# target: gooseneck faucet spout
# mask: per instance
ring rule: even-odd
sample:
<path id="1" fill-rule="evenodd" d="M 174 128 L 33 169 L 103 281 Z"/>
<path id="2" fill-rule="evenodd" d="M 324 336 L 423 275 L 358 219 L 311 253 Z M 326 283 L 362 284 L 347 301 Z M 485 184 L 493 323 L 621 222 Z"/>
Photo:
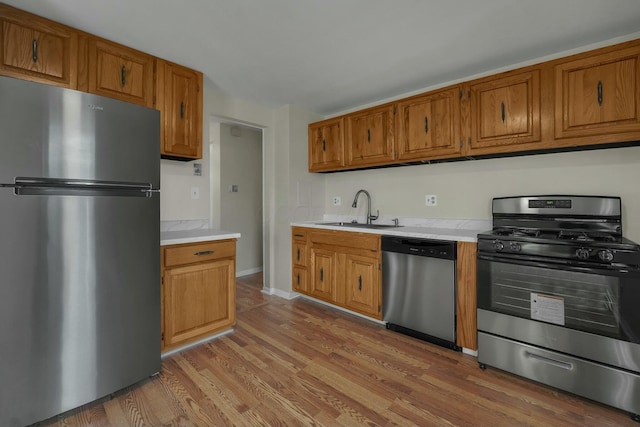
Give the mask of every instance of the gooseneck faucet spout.
<path id="1" fill-rule="evenodd" d="M 372 221 L 378 219 L 379 215 L 379 210 L 377 210 L 377 214 L 375 216 L 371 214 L 371 198 L 370 194 L 366 190 L 362 189 L 356 193 L 354 200 L 351 207 L 356 208 L 357 206 L 358 199 L 360 195 L 360 194 L 364 193 L 367 199 L 367 224 L 371 224 Z"/>

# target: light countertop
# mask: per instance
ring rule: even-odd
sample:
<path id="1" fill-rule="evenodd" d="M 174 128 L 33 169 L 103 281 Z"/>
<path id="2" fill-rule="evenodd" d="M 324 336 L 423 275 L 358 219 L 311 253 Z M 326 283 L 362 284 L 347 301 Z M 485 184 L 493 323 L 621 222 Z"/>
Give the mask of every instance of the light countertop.
<path id="1" fill-rule="evenodd" d="M 160 238 L 160 242 L 161 246 L 179 244 L 231 239 L 239 239 L 242 234 L 235 232 L 231 232 L 214 229 L 205 228 L 205 229 L 178 230 L 168 231 L 161 231 Z"/>
<path id="2" fill-rule="evenodd" d="M 294 226 L 355 232 L 395 236 L 443 240 L 467 242 L 477 242 L 477 234 L 487 231 L 487 228 L 482 229 L 464 228 L 448 228 L 436 227 L 410 226 L 392 227 L 380 229 L 360 227 L 349 227 L 347 223 L 341 226 L 322 224 L 318 222 L 300 222 L 290 224 Z"/>

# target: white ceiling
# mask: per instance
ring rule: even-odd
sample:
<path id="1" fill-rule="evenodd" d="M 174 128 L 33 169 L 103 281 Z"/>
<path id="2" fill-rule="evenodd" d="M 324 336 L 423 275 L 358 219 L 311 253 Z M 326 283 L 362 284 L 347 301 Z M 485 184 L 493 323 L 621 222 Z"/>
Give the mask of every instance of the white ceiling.
<path id="1" fill-rule="evenodd" d="M 17 7 L 120 43 L 202 71 L 209 83 L 228 95 L 270 107 L 292 104 L 326 115 L 487 71 L 640 31 L 640 0 L 0 0 Z"/>

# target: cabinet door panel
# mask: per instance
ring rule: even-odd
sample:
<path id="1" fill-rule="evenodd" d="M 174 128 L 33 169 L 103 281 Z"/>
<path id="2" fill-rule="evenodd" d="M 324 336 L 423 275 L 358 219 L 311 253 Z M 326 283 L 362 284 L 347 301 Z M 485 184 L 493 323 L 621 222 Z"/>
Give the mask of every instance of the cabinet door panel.
<path id="1" fill-rule="evenodd" d="M 525 145 L 541 141 L 541 114 L 540 110 L 541 100 L 540 77 L 540 68 L 529 71 L 502 77 L 483 79 L 479 82 L 470 84 L 470 93 L 471 139 L 467 151 L 470 155 L 476 153 L 481 154 L 509 150 L 518 151 L 524 144 L 526 148 L 536 149 Z"/>
<path id="2" fill-rule="evenodd" d="M 312 270 L 312 277 L 310 293 L 314 296 L 332 302 L 336 300 L 336 282 L 335 278 L 336 260 L 336 252 L 312 248 L 311 254 Z"/>
<path id="3" fill-rule="evenodd" d="M 153 108 L 153 78 L 154 58 L 150 55 L 101 39 L 91 38 L 89 42 L 89 92 L 122 100 Z"/>
<path id="4" fill-rule="evenodd" d="M 48 20 L 17 10 L 5 5 L 0 4 L 0 34 L 2 50 L 0 52 L 0 74 L 43 83 L 75 89 L 77 85 L 77 56 L 78 34 L 72 29 Z"/>
<path id="5" fill-rule="evenodd" d="M 460 153 L 460 106 L 459 89 L 456 88 L 441 92 L 409 99 L 398 104 L 398 160 L 416 160 L 433 158 L 439 156 L 455 154 Z"/>
<path id="6" fill-rule="evenodd" d="M 383 164 L 394 160 L 394 110 L 392 106 L 385 106 L 368 110 L 361 113 L 350 114 L 346 118 L 346 142 L 348 155 L 347 160 L 347 166 L 373 166 L 379 164 Z"/>
<path id="7" fill-rule="evenodd" d="M 331 119 L 309 125 L 309 171 L 319 171 L 340 169 L 343 165 L 344 138 L 343 135 L 343 117 Z"/>
<path id="8" fill-rule="evenodd" d="M 292 271 L 293 271 L 292 284 L 293 282 L 293 290 L 297 292 L 308 293 L 307 278 L 307 269 L 299 267 L 294 267 Z"/>
<path id="9" fill-rule="evenodd" d="M 223 260 L 214 262 L 185 267 L 176 268 L 165 271 L 165 293 L 164 300 L 165 308 L 164 312 L 165 318 L 165 346 L 170 346 L 196 338 L 219 329 L 226 325 L 232 325 L 235 321 L 235 264 L 233 260 Z"/>
<path id="10" fill-rule="evenodd" d="M 639 103 L 640 99 L 640 67 L 638 63 L 640 56 L 640 48 L 636 47 L 611 53 L 598 55 L 556 66 L 556 138 L 617 133 L 636 130 L 640 121 Z"/>
<path id="11" fill-rule="evenodd" d="M 376 316 L 380 316 L 380 290 L 379 271 L 378 267 L 379 263 L 377 259 L 353 255 L 347 255 L 346 264 L 346 307 L 362 313 Z"/>
<path id="12" fill-rule="evenodd" d="M 157 81 L 158 105 L 161 111 L 162 128 L 161 133 L 162 144 L 161 149 L 161 155 L 170 157 L 197 158 L 202 158 L 202 74 L 194 70 L 164 61 L 158 60 L 158 77 Z"/>

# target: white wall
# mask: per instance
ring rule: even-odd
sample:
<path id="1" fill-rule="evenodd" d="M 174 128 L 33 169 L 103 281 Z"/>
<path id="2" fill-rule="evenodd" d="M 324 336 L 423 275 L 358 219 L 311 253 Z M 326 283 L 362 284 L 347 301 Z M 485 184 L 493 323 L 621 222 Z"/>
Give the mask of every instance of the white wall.
<path id="1" fill-rule="evenodd" d="M 242 237 L 237 243 L 237 251 L 236 268 L 239 274 L 245 272 L 254 272 L 262 270 L 263 257 L 262 196 L 262 131 L 246 127 L 222 123 L 219 127 L 221 168 L 220 175 L 221 196 L 220 201 L 221 214 L 220 229 L 240 232 Z M 228 187 L 232 185 L 238 185 L 238 192 L 231 192 Z"/>
<path id="2" fill-rule="evenodd" d="M 351 202 L 357 190 L 361 188 L 367 189 L 372 195 L 372 210 L 379 209 L 381 214 L 388 218 L 397 216 L 439 218 L 491 219 L 491 201 L 492 197 L 547 194 L 576 194 L 621 196 L 623 204 L 623 233 L 632 240 L 640 241 L 640 147 L 623 148 L 468 161 L 327 174 L 325 204 L 327 213 L 364 215 L 365 203 L 360 203 L 357 209 L 351 208 Z M 425 207 L 425 197 L 428 193 L 437 195 L 439 204 L 435 207 Z M 334 207 L 331 202 L 331 196 L 342 196 L 342 207 Z"/>

